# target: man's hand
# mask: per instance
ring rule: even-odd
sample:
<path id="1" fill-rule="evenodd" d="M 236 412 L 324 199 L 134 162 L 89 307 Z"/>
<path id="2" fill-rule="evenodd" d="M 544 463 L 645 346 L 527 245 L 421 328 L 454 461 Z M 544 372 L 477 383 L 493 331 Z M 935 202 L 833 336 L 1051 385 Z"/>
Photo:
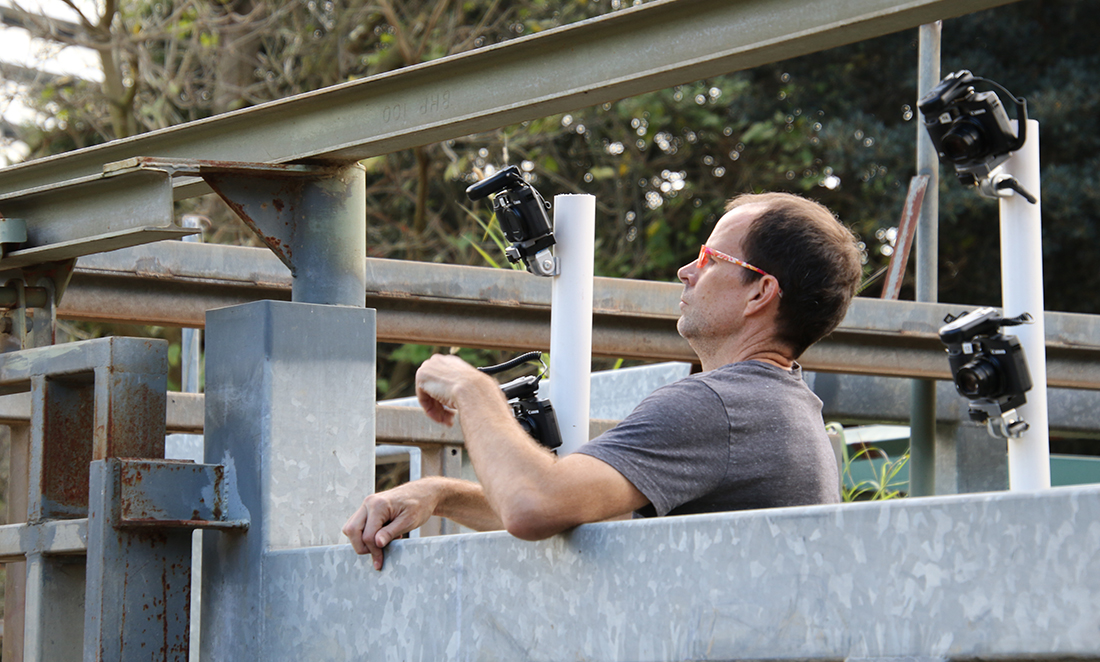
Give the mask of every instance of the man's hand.
<path id="1" fill-rule="evenodd" d="M 491 391 L 500 390 L 493 379 L 479 372 L 459 357 L 450 355 L 434 355 L 422 364 L 416 374 L 416 392 L 419 403 L 431 420 L 450 426 L 453 425 L 455 412 L 458 408 L 458 399 L 463 390 L 473 385 L 479 385 Z"/>
<path id="2" fill-rule="evenodd" d="M 383 562 L 383 549 L 394 539 L 424 524 L 433 514 L 439 498 L 439 491 L 431 480 L 421 480 L 405 484 L 387 491 L 368 496 L 360 507 L 349 519 L 342 529 L 343 534 L 348 537 L 357 554 L 371 554 L 375 570 L 381 570 Z"/>

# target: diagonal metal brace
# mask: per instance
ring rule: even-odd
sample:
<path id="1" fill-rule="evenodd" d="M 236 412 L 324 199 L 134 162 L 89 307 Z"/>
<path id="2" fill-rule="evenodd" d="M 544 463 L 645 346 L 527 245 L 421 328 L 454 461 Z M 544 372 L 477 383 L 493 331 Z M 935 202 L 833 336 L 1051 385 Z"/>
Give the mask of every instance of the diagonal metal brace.
<path id="1" fill-rule="evenodd" d="M 357 164 L 337 166 L 289 165 L 143 157 L 139 157 L 106 166 L 106 171 L 148 170 L 166 172 L 174 176 L 201 177 L 214 191 L 292 272 L 292 301 L 357 306 L 365 306 L 366 272 L 365 170 Z"/>

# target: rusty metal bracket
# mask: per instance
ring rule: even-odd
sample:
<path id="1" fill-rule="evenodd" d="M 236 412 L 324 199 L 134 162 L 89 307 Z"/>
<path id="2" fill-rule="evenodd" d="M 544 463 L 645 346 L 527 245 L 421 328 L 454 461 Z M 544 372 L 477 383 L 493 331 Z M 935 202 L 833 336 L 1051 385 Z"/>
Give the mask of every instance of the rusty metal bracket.
<path id="1" fill-rule="evenodd" d="M 365 170 L 357 164 L 346 166 L 278 165 L 271 164 L 140 157 L 107 166 L 106 171 L 154 170 L 180 176 L 201 177 L 284 264 L 292 271 L 292 300 L 298 302 L 364 306 L 366 282 L 365 195 Z"/>
<path id="2" fill-rule="evenodd" d="M 119 529 L 218 529 L 243 530 L 248 528 L 249 517 L 236 490 L 235 477 L 223 465 L 194 463 L 189 461 L 161 460 L 117 460 L 119 464 L 119 517 L 115 527 Z"/>
<path id="3" fill-rule="evenodd" d="M 233 475 L 222 466 L 158 460 L 135 460 L 108 458 L 91 462 L 87 544 L 86 589 L 83 641 L 84 659 L 109 660 L 157 659 L 184 662 L 189 658 L 190 592 L 191 586 L 192 530 L 196 528 L 242 530 L 248 526 L 248 515 L 238 497 Z"/>

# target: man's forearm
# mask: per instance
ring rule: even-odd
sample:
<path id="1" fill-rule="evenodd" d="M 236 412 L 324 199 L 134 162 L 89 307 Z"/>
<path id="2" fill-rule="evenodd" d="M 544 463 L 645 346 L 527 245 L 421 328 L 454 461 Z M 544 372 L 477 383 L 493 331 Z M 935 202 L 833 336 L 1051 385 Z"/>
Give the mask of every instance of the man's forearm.
<path id="1" fill-rule="evenodd" d="M 439 500 L 434 510 L 434 515 L 452 520 L 463 526 L 479 531 L 499 530 L 504 528 L 500 519 L 489 504 L 482 488 L 479 484 L 463 480 L 448 478 L 428 478 L 423 480 L 436 482 L 435 488 L 439 491 Z"/>
<path id="2" fill-rule="evenodd" d="M 478 477 L 485 499 L 500 518 L 503 525 L 511 531 L 515 518 L 530 515 L 532 507 L 539 509 L 537 503 L 552 484 L 549 475 L 555 463 L 554 456 L 536 444 L 515 421 L 511 411 L 495 382 L 486 381 L 460 395 L 458 422 L 462 428 L 468 454 Z"/>

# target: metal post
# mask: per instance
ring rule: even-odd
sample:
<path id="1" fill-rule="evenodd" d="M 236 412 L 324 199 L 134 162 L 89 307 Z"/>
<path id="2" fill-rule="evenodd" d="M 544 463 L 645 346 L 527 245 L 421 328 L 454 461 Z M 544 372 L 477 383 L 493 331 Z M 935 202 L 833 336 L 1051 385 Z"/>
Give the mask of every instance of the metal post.
<path id="1" fill-rule="evenodd" d="M 1033 386 L 1027 394 L 1027 403 L 1018 409 L 1019 414 L 1031 427 L 1019 437 L 1008 439 L 1009 481 L 1011 490 L 1030 490 L 1050 488 L 1049 430 L 1048 426 L 1046 361 L 1041 229 L 1041 198 L 1039 144 L 1039 123 L 1028 119 L 1026 143 L 1003 166 L 1005 172 L 1015 177 L 1025 189 L 1038 199 L 1033 205 L 1017 194 L 1000 198 L 1002 296 L 1004 315 L 1011 318 L 1027 311 L 1034 319 L 1033 323 L 1013 328 L 1011 332 L 1019 338 L 1027 358 Z"/>
<path id="2" fill-rule="evenodd" d="M 365 169 L 357 164 L 340 168 L 301 168 L 290 170 L 253 164 L 217 167 L 195 162 L 195 166 L 209 185 L 286 265 L 292 272 L 292 301 L 301 302 L 364 307 L 366 298 L 366 240 Z"/>
<path id="3" fill-rule="evenodd" d="M 938 297 L 938 202 L 939 168 L 937 153 L 921 122 L 917 120 L 917 174 L 929 176 L 929 180 L 922 207 L 917 232 L 917 277 L 916 298 L 917 302 L 936 302 Z M 936 443 L 936 386 L 934 380 L 912 380 L 911 388 L 910 495 L 915 496 L 935 495 Z M 918 99 L 922 97 L 938 83 L 940 78 L 940 51 L 942 22 L 937 22 L 919 27 Z"/>
<path id="4" fill-rule="evenodd" d="M 360 166 L 354 165 L 343 169 L 329 178 L 312 183 L 303 190 L 301 212 L 293 249 L 294 277 L 292 287 L 292 302 L 336 304 L 363 307 L 365 303 L 366 277 L 365 269 L 366 243 L 365 170 Z"/>
<path id="5" fill-rule="evenodd" d="M 89 662 L 104 660 L 162 660 L 166 662 L 186 662 L 189 636 L 191 528 L 155 528 L 136 532 L 122 528 L 122 491 L 143 485 L 131 475 L 123 476 L 123 464 L 116 458 L 91 462 L 90 480 L 92 499 L 89 507 L 86 599 L 89 607 L 84 614 L 84 661 Z M 160 489 L 179 488 L 161 475 Z M 201 492 L 180 496 L 194 499 L 197 510 Z M 190 469 L 196 465 L 180 464 L 181 468 Z"/>
<path id="6" fill-rule="evenodd" d="M 201 658 L 212 660 L 266 660 L 262 650 L 265 628 L 265 582 L 273 580 L 264 572 L 265 556 L 283 550 L 341 543 L 341 525 L 374 487 L 375 313 L 370 309 L 287 302 L 263 301 L 208 312 L 206 326 L 207 350 L 205 444 L 206 462 L 225 465 L 226 480 L 234 482 L 252 522 L 248 532 L 204 535 Z"/>

